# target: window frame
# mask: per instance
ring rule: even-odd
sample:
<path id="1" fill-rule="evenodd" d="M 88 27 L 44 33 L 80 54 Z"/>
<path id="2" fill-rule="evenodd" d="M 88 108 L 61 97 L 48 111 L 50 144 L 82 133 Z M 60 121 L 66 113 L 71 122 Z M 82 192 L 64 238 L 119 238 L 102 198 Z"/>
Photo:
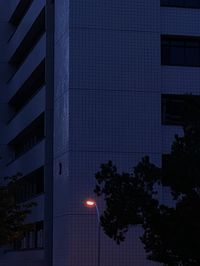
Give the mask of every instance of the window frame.
<path id="1" fill-rule="evenodd" d="M 193 5 L 187 4 L 187 1 L 190 2 L 187 0 L 183 0 L 183 4 L 174 3 L 175 4 L 169 2 L 171 1 L 168 1 L 168 3 L 164 3 L 167 1 L 161 0 L 160 1 L 160 6 L 163 7 L 182 8 L 198 9 L 200 9 L 200 3 L 195 5 L 195 4 Z M 177 2 L 176 0 L 175 2 Z"/>
<path id="2" fill-rule="evenodd" d="M 28 175 L 21 178 L 17 181 L 17 189 L 15 197 L 16 202 L 18 203 L 22 203 L 30 200 L 40 195 L 45 193 L 44 188 L 44 167 L 40 167 L 32 172 Z"/>
<path id="3" fill-rule="evenodd" d="M 11 249 L 7 250 L 8 251 L 26 251 L 31 250 L 44 249 L 44 221 L 42 220 L 38 221 L 37 222 L 24 225 L 24 235 L 22 239 L 16 240 L 11 243 Z"/>
<path id="4" fill-rule="evenodd" d="M 179 126 L 183 126 L 184 124 L 185 123 L 183 113 L 181 116 L 180 114 L 176 115 L 176 112 L 174 115 L 166 110 L 167 108 L 167 101 L 172 102 L 170 103 L 175 104 L 175 102 L 183 103 L 183 105 L 182 109 L 184 110 L 184 108 L 188 108 L 189 104 L 192 106 L 197 110 L 197 115 L 200 111 L 200 95 L 174 94 L 161 94 L 161 123 L 162 125 Z M 176 109 L 178 110 L 177 114 L 179 112 L 180 108 L 173 108 Z M 185 109 L 187 110 L 187 115 L 189 109 Z M 191 101 L 192 101 L 192 105 L 191 105 Z M 189 119 L 187 117 L 187 116 L 185 118 Z"/>
<path id="5" fill-rule="evenodd" d="M 167 35 L 161 35 L 161 65 L 165 66 L 166 65 L 171 66 L 192 67 L 200 67 L 200 37 L 192 36 L 187 36 Z M 172 55 L 174 50 L 172 50 L 177 48 L 178 47 L 183 48 L 183 59 L 182 57 L 180 58 L 184 61 L 182 62 L 178 62 L 178 60 L 174 59 L 170 56 Z M 198 53 L 198 62 L 196 63 L 188 63 L 188 52 L 192 53 L 194 50 L 192 52 L 191 48 L 194 48 Z M 193 41 L 194 46 L 190 46 L 189 43 Z M 178 42 L 174 45 L 173 42 Z"/>

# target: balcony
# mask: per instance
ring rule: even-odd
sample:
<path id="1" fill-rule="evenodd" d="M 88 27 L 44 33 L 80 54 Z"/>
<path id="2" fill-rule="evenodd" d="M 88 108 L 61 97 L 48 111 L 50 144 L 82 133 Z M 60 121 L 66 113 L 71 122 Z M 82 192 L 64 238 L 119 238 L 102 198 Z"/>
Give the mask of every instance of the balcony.
<path id="1" fill-rule="evenodd" d="M 43 87 L 34 97 L 30 99 L 30 100 L 12 119 L 9 123 L 6 129 L 7 134 L 6 134 L 5 138 L 5 143 L 8 143 L 13 139 L 24 129 L 42 113 L 44 112 L 45 108 L 45 87 Z"/>
<path id="2" fill-rule="evenodd" d="M 40 40 L 34 48 L 31 54 L 29 55 L 24 63 L 19 69 L 8 83 L 8 88 L 6 100 L 9 102 L 13 96 L 17 93 L 24 84 L 28 78 L 29 78 L 40 63 L 44 60 L 45 56 L 45 51 L 46 35 L 44 34 Z"/>
<path id="3" fill-rule="evenodd" d="M 10 16 L 9 22 L 16 26 L 19 25 L 20 22 L 24 16 L 28 9 L 32 3 L 33 0 L 26 1 L 20 0 L 12 0 L 10 4 L 11 15 Z"/>
<path id="4" fill-rule="evenodd" d="M 3 170 L 5 171 L 2 171 L 2 176 L 10 176 L 16 174 L 17 172 L 21 172 L 24 176 L 25 175 L 44 165 L 45 157 L 45 139 L 43 139 L 34 146 L 29 150 L 25 153 L 16 159 L 14 160 L 10 159 L 8 162 L 6 169 Z"/>
<path id="5" fill-rule="evenodd" d="M 13 37 L 9 40 L 8 47 L 8 57 L 10 61 L 14 60 L 14 56 L 15 58 L 19 52 L 20 46 L 23 46 L 23 50 L 24 49 L 30 44 L 31 38 L 32 37 L 36 34 L 39 27 L 36 25 L 38 27 L 32 27 L 41 13 L 45 6 L 45 1 L 43 0 L 34 0 L 33 3 L 28 11 L 22 20 L 19 26 L 15 32 L 12 36 Z M 28 34 L 30 35 L 28 40 L 26 40 L 26 36 L 28 36 Z"/>

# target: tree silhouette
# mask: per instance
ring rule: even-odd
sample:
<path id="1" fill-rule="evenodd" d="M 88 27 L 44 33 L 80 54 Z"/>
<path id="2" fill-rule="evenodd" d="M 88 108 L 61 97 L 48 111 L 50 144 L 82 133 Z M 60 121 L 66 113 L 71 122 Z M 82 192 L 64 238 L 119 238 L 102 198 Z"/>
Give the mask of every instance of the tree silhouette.
<path id="1" fill-rule="evenodd" d="M 131 226 L 140 225 L 144 228 L 144 233 L 140 239 L 144 245 L 148 259 L 170 266 L 195 266 L 200 265 L 200 250 L 199 246 L 200 236 L 200 137 L 199 106 L 190 96 L 188 103 L 185 107 L 183 129 L 183 136 L 175 135 L 175 139 L 171 147 L 171 152 L 166 163 L 162 168 L 157 166 L 150 162 L 150 158 L 146 155 L 134 168 L 133 173 L 118 173 L 117 169 L 111 161 L 101 165 L 100 171 L 96 173 L 96 178 L 97 184 L 94 191 L 99 196 L 103 197 L 106 204 L 106 208 L 101 218 L 101 225 L 105 233 L 111 238 L 119 244 L 125 240 L 126 233 Z M 159 198 L 157 191 L 164 186 L 169 188 L 169 198 L 172 198 L 174 204 L 164 204 Z"/>
<path id="2" fill-rule="evenodd" d="M 18 188 L 18 184 L 17 181 L 21 175 L 22 174 L 16 174 L 16 175 L 9 177 L 3 178 L 2 183 L 0 187 L 0 246 L 6 245 L 12 243 L 13 241 L 21 239 L 23 237 L 24 227 L 24 223 L 25 219 L 30 212 L 32 207 L 32 206 L 36 205 L 35 203 L 31 202 L 23 204 L 18 203 L 15 196 Z"/>

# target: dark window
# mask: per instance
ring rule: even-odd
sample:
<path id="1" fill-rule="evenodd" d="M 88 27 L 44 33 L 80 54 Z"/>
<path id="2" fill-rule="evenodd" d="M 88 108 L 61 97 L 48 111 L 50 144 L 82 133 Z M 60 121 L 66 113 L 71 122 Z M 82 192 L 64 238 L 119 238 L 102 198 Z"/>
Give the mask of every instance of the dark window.
<path id="1" fill-rule="evenodd" d="M 200 8 L 200 1 L 198 0 L 161 0 L 160 2 L 161 6 L 177 7 L 192 8 Z"/>
<path id="2" fill-rule="evenodd" d="M 164 65 L 186 66 L 200 67 L 200 38 L 192 37 L 170 36 L 166 36 L 166 35 L 161 37 L 161 64 Z"/>
<path id="3" fill-rule="evenodd" d="M 161 103 L 162 123 L 164 125 L 183 125 L 186 121 L 187 123 L 187 119 L 192 122 L 192 118 L 195 121 L 196 118 L 194 114 L 196 114 L 196 116 L 198 116 L 200 108 L 200 96 L 192 95 L 183 95 L 167 94 L 163 94 L 162 96 Z"/>
<path id="4" fill-rule="evenodd" d="M 43 233 L 44 227 L 43 229 L 44 225 L 43 227 L 43 222 L 40 222 L 36 223 L 36 232 L 35 230 L 36 234 L 36 247 L 38 248 L 42 248 L 44 244 L 43 241 L 44 243 L 43 238 Z"/>
<path id="5" fill-rule="evenodd" d="M 25 225 L 24 228 L 24 232 L 22 238 L 18 240 L 16 240 L 12 243 L 11 244 L 12 249 L 15 250 L 27 250 L 32 249 L 43 248 L 44 246 L 44 225 L 43 221 L 38 221 L 38 222 L 30 224 Z"/>
<path id="6" fill-rule="evenodd" d="M 43 140 L 45 135 L 44 129 L 44 113 L 43 113 L 38 117 L 26 128 L 14 139 L 8 144 L 11 149 L 13 152 L 12 158 L 10 163 L 15 160 L 19 157 L 21 156 L 29 150 L 31 149 L 41 141 Z"/>
<path id="7" fill-rule="evenodd" d="M 36 196 L 42 193 L 44 193 L 44 168 L 42 167 L 34 171 L 30 174 L 26 176 L 23 177 L 17 181 L 17 189 L 15 197 L 17 203 L 21 203 L 27 201 Z"/>

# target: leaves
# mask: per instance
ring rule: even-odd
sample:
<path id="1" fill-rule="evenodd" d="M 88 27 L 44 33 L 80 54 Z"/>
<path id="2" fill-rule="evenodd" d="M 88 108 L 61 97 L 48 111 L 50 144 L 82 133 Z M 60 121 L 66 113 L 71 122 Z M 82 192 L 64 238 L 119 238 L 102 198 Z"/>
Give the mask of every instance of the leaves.
<path id="1" fill-rule="evenodd" d="M 111 161 L 101 165 L 100 171 L 95 174 L 97 182 L 95 193 L 99 196 L 103 197 L 106 207 L 101 218 L 101 225 L 105 233 L 118 244 L 125 240 L 128 229 L 132 226 L 140 224 L 144 228 L 144 233 L 141 239 L 146 251 L 148 259 L 171 266 L 195 266 L 200 265 L 199 241 L 200 237 L 200 151 L 200 123 L 195 118 L 191 119 L 192 112 L 189 108 L 183 129 L 184 131 L 184 136 L 180 136 L 176 135 L 172 145 L 170 157 L 166 167 L 160 168 L 150 162 L 149 156 L 145 156 L 134 168 L 133 173 L 118 173 L 117 168 Z M 162 205 L 157 193 L 158 186 L 167 186 L 174 200 L 174 206 Z M 197 104 L 193 106 L 197 109 Z M 189 118 L 192 122 L 189 124 Z"/>
<path id="2" fill-rule="evenodd" d="M 4 178 L 4 185 L 0 187 L 0 246 L 9 244 L 11 242 L 15 240 L 19 239 L 23 237 L 24 227 L 24 221 L 27 216 L 30 212 L 32 207 L 36 205 L 35 203 L 31 202 L 23 204 L 17 204 L 16 199 L 15 201 L 15 196 L 18 186 L 17 187 L 17 182 L 21 175 L 20 173 L 19 173 L 11 177 L 8 177 Z"/>

